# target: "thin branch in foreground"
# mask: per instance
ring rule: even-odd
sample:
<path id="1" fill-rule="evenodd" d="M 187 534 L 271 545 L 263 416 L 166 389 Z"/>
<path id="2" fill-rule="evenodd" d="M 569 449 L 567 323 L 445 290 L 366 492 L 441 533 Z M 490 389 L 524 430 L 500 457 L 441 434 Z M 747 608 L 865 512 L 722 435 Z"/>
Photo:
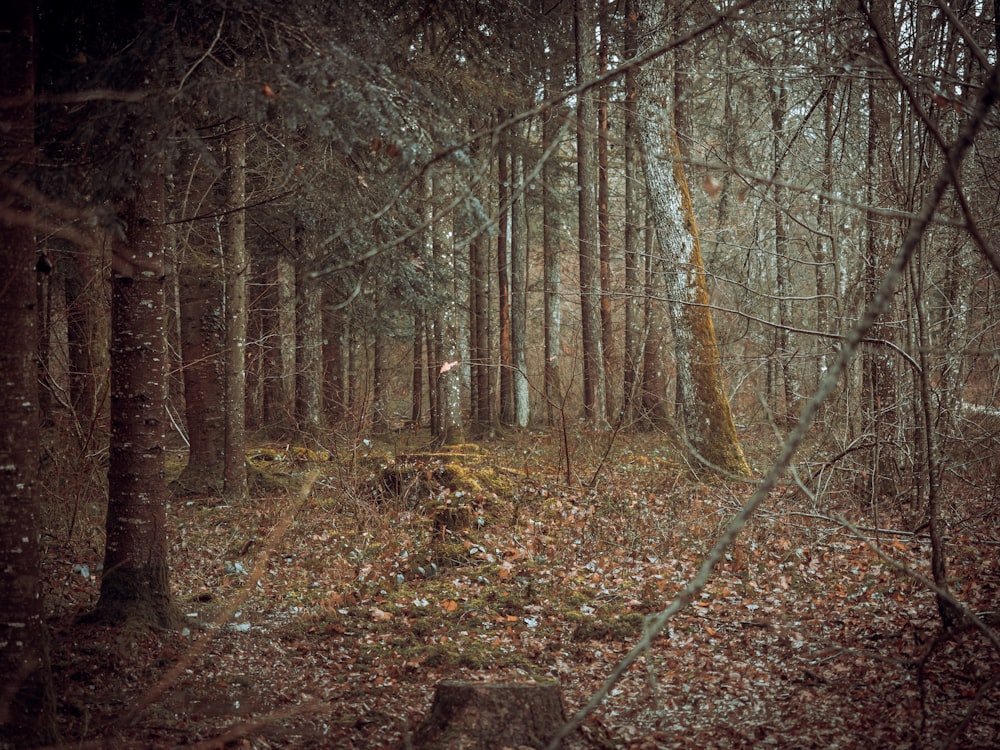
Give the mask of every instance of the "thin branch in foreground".
<path id="1" fill-rule="evenodd" d="M 579 727 L 582 723 L 605 699 L 614 685 L 646 650 L 672 617 L 687 607 L 702 591 L 726 552 L 791 464 L 792 459 L 808 433 L 821 405 L 835 389 L 861 343 L 879 316 L 887 309 L 906 268 L 919 245 L 951 181 L 951 170 L 962 163 L 989 111 L 1000 95 L 1000 67 L 995 65 L 972 115 L 948 151 L 944 165 L 939 171 L 934 185 L 924 200 L 922 210 L 911 222 L 903 241 L 881 281 L 876 294 L 848 335 L 834 362 L 803 409 L 796 427 L 785 440 L 777 457 L 749 499 L 731 520 L 689 583 L 683 587 L 668 607 L 648 620 L 644 635 L 615 668 L 591 699 L 558 731 L 547 746 L 547 750 L 558 750 L 561 742 Z"/>

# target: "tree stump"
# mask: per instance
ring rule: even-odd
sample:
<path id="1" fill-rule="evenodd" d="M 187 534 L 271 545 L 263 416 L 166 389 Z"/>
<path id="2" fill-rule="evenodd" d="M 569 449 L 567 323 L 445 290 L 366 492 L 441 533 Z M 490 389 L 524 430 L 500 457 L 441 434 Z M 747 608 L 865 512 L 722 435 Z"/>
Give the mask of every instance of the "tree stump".
<path id="1" fill-rule="evenodd" d="M 417 728 L 412 746 L 417 750 L 500 750 L 504 748 L 545 748 L 565 721 L 560 684 L 556 681 L 513 683 L 490 683 L 455 680 L 445 680 L 437 684 L 430 712 Z"/>

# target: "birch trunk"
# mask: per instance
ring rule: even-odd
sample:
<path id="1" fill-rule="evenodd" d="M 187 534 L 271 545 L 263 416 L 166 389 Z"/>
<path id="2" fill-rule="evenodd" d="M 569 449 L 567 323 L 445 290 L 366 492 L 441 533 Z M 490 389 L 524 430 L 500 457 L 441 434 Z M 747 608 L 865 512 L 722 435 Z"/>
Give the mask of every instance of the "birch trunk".
<path id="1" fill-rule="evenodd" d="M 677 388 L 681 418 L 688 445 L 708 466 L 723 472 L 744 476 L 749 474 L 749 469 L 738 441 L 728 399 L 724 390 L 719 352 L 711 314 L 697 232 L 684 171 L 670 117 L 672 102 L 670 78 L 652 62 L 639 71 L 636 106 L 639 133 L 644 155 L 647 189 L 659 246 L 659 265 L 664 275 L 668 309 L 674 341 Z M 651 0 L 638 1 L 641 37 L 649 47 L 663 45 L 662 5 Z"/>

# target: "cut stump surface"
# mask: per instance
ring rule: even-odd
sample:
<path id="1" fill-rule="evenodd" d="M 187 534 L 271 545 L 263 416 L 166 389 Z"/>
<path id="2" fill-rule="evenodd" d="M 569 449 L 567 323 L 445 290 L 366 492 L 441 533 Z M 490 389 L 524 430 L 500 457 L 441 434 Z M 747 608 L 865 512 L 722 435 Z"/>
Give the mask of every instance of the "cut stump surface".
<path id="1" fill-rule="evenodd" d="M 454 680 L 447 680 L 437 684 L 430 712 L 417 729 L 412 746 L 418 750 L 500 750 L 504 748 L 545 748 L 565 721 L 560 684 L 556 681 L 516 683 L 490 683 Z"/>

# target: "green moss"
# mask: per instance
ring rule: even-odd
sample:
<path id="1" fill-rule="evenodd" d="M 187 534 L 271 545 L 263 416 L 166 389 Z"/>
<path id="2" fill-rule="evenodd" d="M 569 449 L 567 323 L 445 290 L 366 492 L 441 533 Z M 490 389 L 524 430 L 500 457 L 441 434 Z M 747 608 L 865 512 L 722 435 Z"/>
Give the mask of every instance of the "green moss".
<path id="1" fill-rule="evenodd" d="M 640 613 L 628 613 L 618 616 L 609 617 L 605 616 L 589 617 L 579 622 L 573 631 L 572 640 L 576 642 L 599 640 L 627 641 L 636 639 L 642 635 L 646 616 Z"/>

